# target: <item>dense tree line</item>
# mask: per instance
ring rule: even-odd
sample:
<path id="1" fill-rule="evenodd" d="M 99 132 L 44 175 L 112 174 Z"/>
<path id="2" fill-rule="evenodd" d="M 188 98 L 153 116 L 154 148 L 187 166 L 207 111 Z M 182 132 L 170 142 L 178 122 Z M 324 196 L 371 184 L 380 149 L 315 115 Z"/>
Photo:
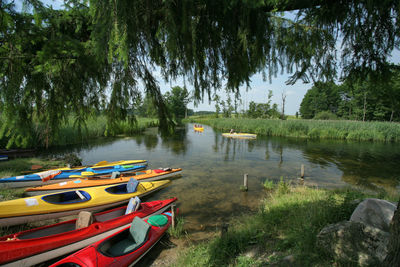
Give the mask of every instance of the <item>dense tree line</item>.
<path id="1" fill-rule="evenodd" d="M 362 80 L 360 79 L 354 80 L 348 79 L 339 85 L 332 82 L 323 83 L 318 81 L 305 95 L 300 106 L 300 111 L 302 118 L 309 119 L 314 118 L 320 114 L 328 112 L 332 114 L 331 118 L 337 118 L 354 120 L 371 121 L 400 121 L 400 72 L 395 66 L 386 80 L 376 80 L 369 76 Z"/>

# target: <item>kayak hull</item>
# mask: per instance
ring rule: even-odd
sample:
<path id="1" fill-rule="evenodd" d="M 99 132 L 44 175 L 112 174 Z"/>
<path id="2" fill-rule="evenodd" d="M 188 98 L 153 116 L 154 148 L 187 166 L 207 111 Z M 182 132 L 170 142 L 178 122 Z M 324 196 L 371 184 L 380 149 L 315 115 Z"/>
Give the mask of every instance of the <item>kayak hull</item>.
<path id="1" fill-rule="evenodd" d="M 152 225 L 148 234 L 147 239 L 142 245 L 131 252 L 120 256 L 113 257 L 109 255 L 106 255 L 101 252 L 101 247 L 111 239 L 123 234 L 127 231 L 129 231 L 129 227 L 125 228 L 118 232 L 83 249 L 50 266 L 53 267 L 68 263 L 75 263 L 80 265 L 89 267 L 94 266 L 132 266 L 138 262 L 162 237 L 170 226 L 172 222 L 171 214 L 168 212 L 162 214 L 168 217 L 168 221 L 167 224 L 161 227 L 153 226 Z"/>
<path id="2" fill-rule="evenodd" d="M 95 169 L 89 168 L 85 168 L 78 170 L 61 170 L 61 173 L 55 176 L 49 180 L 45 181 L 42 178 L 39 174 L 31 174 L 27 175 L 4 178 L 0 179 L 0 187 L 16 188 L 25 187 L 37 186 L 45 184 L 52 184 L 65 181 L 72 178 L 69 176 L 78 175 L 82 175 L 82 173 L 88 172 L 92 173 L 96 175 L 106 175 L 116 171 L 121 172 L 138 171 L 146 168 L 146 165 L 136 165 L 129 167 L 125 167 L 117 165 L 115 166 L 107 167 L 103 167 Z"/>
<path id="3" fill-rule="evenodd" d="M 5 264 L 5 266 L 29 266 L 43 262 L 75 251 L 101 240 L 129 226 L 133 218 L 137 216 L 143 219 L 153 215 L 160 214 L 169 209 L 173 203 L 178 199 L 175 198 L 165 200 L 143 203 L 138 211 L 125 215 L 124 214 L 126 206 L 103 212 L 94 215 L 94 223 L 84 228 L 78 229 L 74 229 L 76 220 L 72 220 L 52 225 L 29 230 L 6 236 L 0 238 L 0 264 Z M 49 232 L 54 234 L 47 235 Z"/>
<path id="4" fill-rule="evenodd" d="M 146 182 L 140 183 L 136 191 L 132 193 L 111 193 L 106 191 L 120 186 L 127 188 L 124 184 L 108 186 L 99 186 L 78 191 L 87 196 L 84 199 L 66 203 L 50 203 L 45 199 L 54 199 L 58 194 L 49 194 L 30 197 L 0 202 L 0 226 L 7 226 L 21 224 L 34 221 L 52 219 L 77 214 L 82 210 L 91 211 L 96 211 L 108 208 L 128 202 L 130 198 L 137 196 L 140 197 L 145 196 L 163 188 L 169 184 L 170 180 L 162 180 L 164 181 Z M 58 193 L 60 194 L 76 194 L 74 190 Z"/>
<path id="5" fill-rule="evenodd" d="M 134 176 L 125 176 L 117 178 L 111 179 L 92 177 L 94 178 L 71 180 L 59 183 L 57 183 L 31 188 L 26 188 L 25 193 L 31 196 L 45 194 L 61 192 L 68 190 L 79 189 L 83 189 L 98 186 L 127 183 L 131 177 L 141 182 L 155 181 L 168 178 L 175 176 L 180 175 L 183 169 L 171 169 L 170 171 L 156 172 L 161 170 L 148 170 L 136 172 Z"/>
<path id="6" fill-rule="evenodd" d="M 253 139 L 257 137 L 257 135 L 256 134 L 244 133 L 222 133 L 222 136 L 227 137 L 234 138 L 238 138 Z"/>

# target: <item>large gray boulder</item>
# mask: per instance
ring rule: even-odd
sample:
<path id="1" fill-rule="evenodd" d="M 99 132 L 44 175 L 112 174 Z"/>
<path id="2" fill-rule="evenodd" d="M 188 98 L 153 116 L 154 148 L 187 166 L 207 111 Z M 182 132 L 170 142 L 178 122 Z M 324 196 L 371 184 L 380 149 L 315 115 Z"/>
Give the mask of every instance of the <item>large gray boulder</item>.
<path id="1" fill-rule="evenodd" d="M 393 216 L 394 212 L 396 209 L 396 205 L 392 203 L 385 200 L 369 198 L 370 199 L 366 199 L 359 204 L 351 216 L 350 221 L 359 222 L 381 229 L 381 230 L 389 232 L 389 226 Z"/>
<path id="2" fill-rule="evenodd" d="M 361 266 L 379 266 L 380 264 L 385 258 L 387 254 L 387 246 L 389 238 L 389 233 L 382 230 L 359 222 L 349 221 L 344 221 L 339 223 L 329 225 L 322 229 L 317 238 L 317 246 L 337 260 L 342 262 L 355 263 Z"/>

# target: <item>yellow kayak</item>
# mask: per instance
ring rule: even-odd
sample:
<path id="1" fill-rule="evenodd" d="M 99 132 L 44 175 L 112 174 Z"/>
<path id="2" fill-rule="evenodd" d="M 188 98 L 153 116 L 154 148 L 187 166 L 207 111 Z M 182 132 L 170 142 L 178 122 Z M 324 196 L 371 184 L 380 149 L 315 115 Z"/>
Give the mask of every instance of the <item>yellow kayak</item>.
<path id="1" fill-rule="evenodd" d="M 136 180 L 132 179 L 128 183 L 87 188 L 83 190 L 72 190 L 59 193 L 42 195 L 0 202 L 0 226 L 6 226 L 20 224 L 35 221 L 55 218 L 77 214 L 81 211 L 93 211 L 105 209 L 128 202 L 130 198 L 137 196 L 142 197 L 166 186 L 171 182 L 168 180 L 140 183 Z"/>
<path id="2" fill-rule="evenodd" d="M 141 182 L 155 181 L 178 175 L 182 172 L 182 168 L 174 169 L 166 168 L 168 169 L 163 169 L 145 170 L 132 173 L 125 176 L 122 172 L 121 177 L 113 178 L 109 176 L 105 178 L 97 177 L 80 178 L 78 179 L 40 186 L 25 189 L 25 192 L 29 195 L 35 195 L 46 194 L 70 190 L 82 189 L 96 186 L 100 186 L 127 183 L 131 177 Z"/>
<path id="3" fill-rule="evenodd" d="M 258 136 L 256 134 L 244 133 L 222 133 L 222 136 L 226 137 L 235 138 L 244 138 L 248 139 L 255 138 Z"/>
<path id="4" fill-rule="evenodd" d="M 194 127 L 194 130 L 197 131 L 204 131 L 204 128 L 202 127 Z"/>

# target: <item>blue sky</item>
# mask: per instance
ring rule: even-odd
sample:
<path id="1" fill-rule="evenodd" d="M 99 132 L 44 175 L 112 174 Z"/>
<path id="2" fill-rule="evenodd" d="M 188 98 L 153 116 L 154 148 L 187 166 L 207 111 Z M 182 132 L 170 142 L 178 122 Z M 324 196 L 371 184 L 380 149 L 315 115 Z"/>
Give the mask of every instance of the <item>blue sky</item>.
<path id="1" fill-rule="evenodd" d="M 299 110 L 300 104 L 307 90 L 312 87 L 312 83 L 305 84 L 300 80 L 293 85 L 286 85 L 285 83 L 290 75 L 288 74 L 279 75 L 272 78 L 272 82 L 267 81 L 263 81 L 261 74 L 257 74 L 251 77 L 250 89 L 246 92 L 246 87 L 244 86 L 240 89 L 242 104 L 238 110 L 242 110 L 245 106 L 247 108 L 250 101 L 261 103 L 267 101 L 268 90 L 272 90 L 273 93 L 272 102 L 278 104 L 281 110 L 282 94 L 283 92 L 286 96 L 285 113 L 289 115 L 293 115 Z M 163 81 L 158 73 L 153 73 L 158 79 L 162 93 L 168 92 L 172 86 L 179 86 L 183 87 L 184 83 L 181 79 L 168 83 Z M 196 110 L 194 111 L 204 110 L 215 111 L 214 103 L 209 104 L 207 96 L 206 99 L 195 107 L 193 103 L 189 103 L 189 108 Z M 49 5 L 52 5 L 54 9 L 59 9 L 63 8 L 63 0 L 43 0 L 43 2 Z M 391 61 L 398 64 L 400 63 L 400 51 L 396 50 L 392 55 Z M 222 89 L 219 94 L 223 100 L 227 98 L 226 94 Z M 290 18 L 294 16 L 292 12 L 284 15 Z M 16 0 L 17 8 L 20 3 Z M 336 44 L 339 49 L 341 44 Z M 187 85 L 188 89 L 193 89 L 188 85 Z"/>

